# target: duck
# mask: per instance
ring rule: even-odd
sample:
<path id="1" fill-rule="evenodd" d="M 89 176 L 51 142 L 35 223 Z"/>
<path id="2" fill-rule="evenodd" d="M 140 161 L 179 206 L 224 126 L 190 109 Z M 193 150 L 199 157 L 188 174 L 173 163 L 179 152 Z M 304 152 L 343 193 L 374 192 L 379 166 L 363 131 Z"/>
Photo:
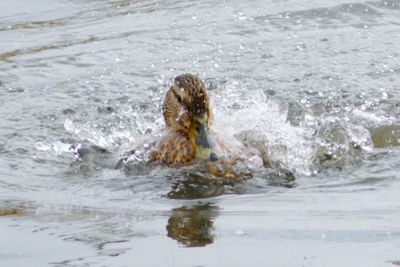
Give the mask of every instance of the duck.
<path id="1" fill-rule="evenodd" d="M 214 115 L 210 103 L 210 99 L 207 88 L 203 81 L 197 76 L 193 74 L 187 73 L 175 77 L 163 100 L 162 111 L 165 123 L 167 128 L 167 132 L 160 140 L 156 141 L 149 154 L 149 162 L 160 162 L 171 167 L 178 167 L 190 165 L 196 162 L 201 161 L 205 163 L 207 171 L 215 177 L 232 178 L 245 177 L 249 177 L 251 174 L 235 170 L 236 163 L 241 160 L 237 157 L 230 157 L 232 151 L 227 145 L 223 143 L 211 128 L 214 120 Z"/>

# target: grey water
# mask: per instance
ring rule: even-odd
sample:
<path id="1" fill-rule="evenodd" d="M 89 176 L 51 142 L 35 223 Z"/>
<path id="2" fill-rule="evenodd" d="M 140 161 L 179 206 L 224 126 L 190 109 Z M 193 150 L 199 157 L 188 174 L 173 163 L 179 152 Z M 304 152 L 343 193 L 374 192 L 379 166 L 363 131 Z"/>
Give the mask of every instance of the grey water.
<path id="1" fill-rule="evenodd" d="M 400 75 L 400 2 L 396 0 L 253 1 L 59 0 L 1 0 L 0 9 L 0 266 L 393 266 L 400 265 Z M 123 168 L 115 168 L 115 163 L 127 151 L 148 146 L 165 132 L 161 103 L 170 82 L 177 75 L 188 72 L 198 74 L 209 88 L 215 119 L 214 129 L 229 142 L 257 146 L 296 176 L 295 184 L 289 186 L 267 175 L 255 175 L 252 179 L 233 185 L 189 182 L 181 170 L 147 164 L 140 159 Z M 88 148 L 84 156 L 77 157 L 78 148 Z"/>

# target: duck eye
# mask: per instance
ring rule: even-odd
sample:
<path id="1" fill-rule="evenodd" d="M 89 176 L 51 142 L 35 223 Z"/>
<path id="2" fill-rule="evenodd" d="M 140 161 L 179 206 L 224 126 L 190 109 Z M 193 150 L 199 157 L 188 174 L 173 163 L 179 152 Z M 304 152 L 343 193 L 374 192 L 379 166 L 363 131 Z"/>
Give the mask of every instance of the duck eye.
<path id="1" fill-rule="evenodd" d="M 196 132 L 200 132 L 201 128 L 200 130 L 200 126 L 196 125 L 195 128 Z"/>
<path id="2" fill-rule="evenodd" d="M 182 97 L 174 90 L 172 90 L 173 93 L 175 97 L 180 104 L 182 104 Z"/>

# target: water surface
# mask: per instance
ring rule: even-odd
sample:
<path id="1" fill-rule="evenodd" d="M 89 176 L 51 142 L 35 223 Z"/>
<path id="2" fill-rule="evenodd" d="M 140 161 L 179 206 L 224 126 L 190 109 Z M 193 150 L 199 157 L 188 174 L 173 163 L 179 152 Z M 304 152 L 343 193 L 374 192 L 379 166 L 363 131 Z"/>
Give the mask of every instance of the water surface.
<path id="1" fill-rule="evenodd" d="M 396 1 L 292 1 L 219 1 L 39 0 L 13 0 L 0 2 L 0 235 L 0 262 L 2 266 L 334 266 L 393 266 L 399 263 L 400 229 L 399 181 L 400 157 L 400 87 L 400 3 Z M 161 112 L 162 99 L 172 78 L 186 71 L 199 75 L 209 87 L 215 113 L 214 129 L 231 143 L 242 143 L 262 149 L 296 177 L 295 185 L 288 186 L 270 175 L 257 175 L 248 181 L 235 185 L 205 184 L 188 181 L 183 172 L 162 166 L 148 166 L 139 160 L 126 168 L 115 168 L 115 164 L 124 153 L 134 148 L 143 148 L 163 134 L 165 128 Z M 80 160 L 75 153 L 79 147 L 91 147 Z"/>

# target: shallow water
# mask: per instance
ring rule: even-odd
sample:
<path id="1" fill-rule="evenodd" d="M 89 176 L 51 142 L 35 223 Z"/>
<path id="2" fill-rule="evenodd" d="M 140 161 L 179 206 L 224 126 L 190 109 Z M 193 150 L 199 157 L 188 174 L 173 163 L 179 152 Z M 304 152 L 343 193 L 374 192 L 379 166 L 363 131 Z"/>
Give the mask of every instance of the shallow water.
<path id="1" fill-rule="evenodd" d="M 177 1 L 15 0 L 0 2 L 0 232 L 0 262 L 2 266 L 267 266 L 394 266 L 399 264 L 400 228 L 399 182 L 400 156 L 400 87 L 400 1 L 394 1 L 277 1 Z M 165 128 L 161 113 L 161 103 L 172 77 L 185 72 L 197 73 L 209 87 L 215 113 L 215 130 L 231 143 L 244 143 L 268 152 L 271 158 L 295 174 L 296 182 L 289 186 L 273 175 L 262 173 L 245 182 L 234 185 L 194 182 L 185 177 L 185 172 L 160 166 L 148 166 L 138 159 L 125 168 L 115 168 L 116 162 L 127 150 L 143 148 L 162 134 Z M 88 148 L 84 156 L 78 159 L 75 153 L 79 147 Z"/>

